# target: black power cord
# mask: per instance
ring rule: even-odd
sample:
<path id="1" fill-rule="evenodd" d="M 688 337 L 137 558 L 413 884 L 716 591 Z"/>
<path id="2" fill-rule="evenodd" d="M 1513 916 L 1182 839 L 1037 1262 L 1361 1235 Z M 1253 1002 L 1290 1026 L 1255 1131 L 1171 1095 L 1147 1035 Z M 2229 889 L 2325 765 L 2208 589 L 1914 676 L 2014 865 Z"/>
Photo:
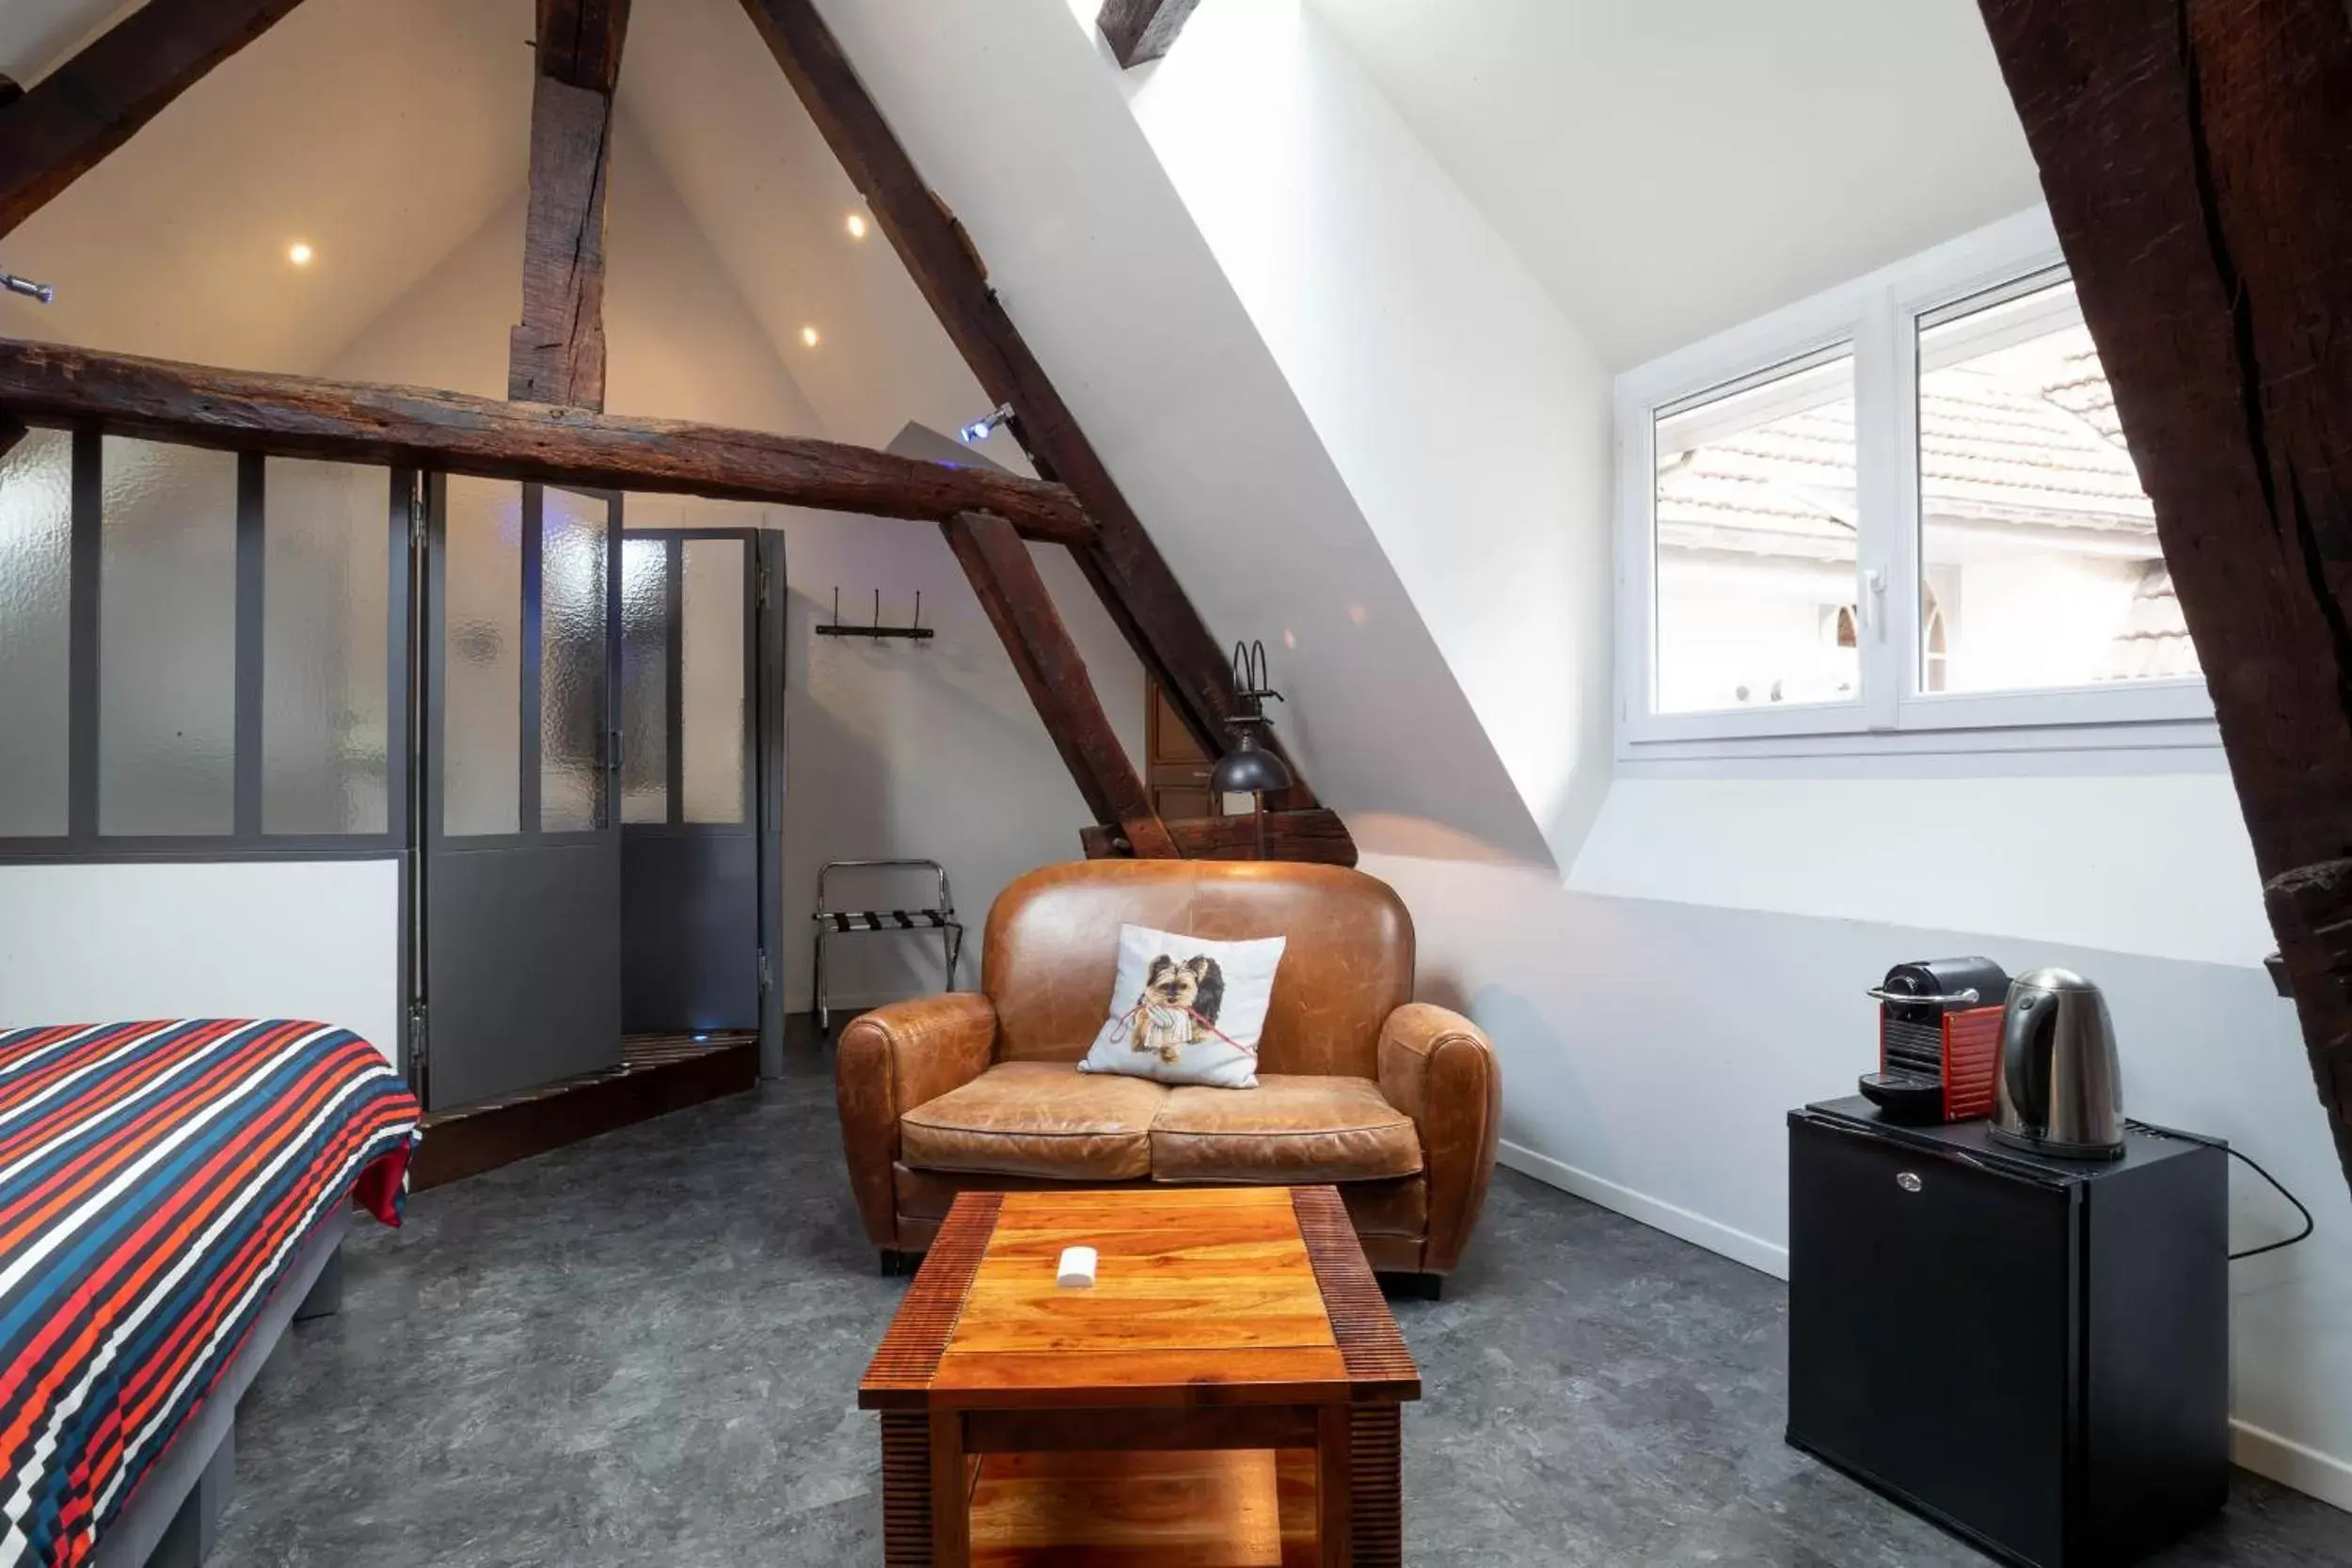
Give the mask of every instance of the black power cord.
<path id="1" fill-rule="evenodd" d="M 2315 1227 L 2313 1217 L 2306 1206 L 2253 1159 L 2219 1139 L 2127 1118 L 2125 1125 L 2127 1130 L 2219 1148 L 2252 1170 L 2294 1207 L 2302 1219 L 2302 1229 L 2286 1239 L 2228 1254 L 2229 1260 L 2234 1261 L 2292 1246 L 2312 1235 Z"/>

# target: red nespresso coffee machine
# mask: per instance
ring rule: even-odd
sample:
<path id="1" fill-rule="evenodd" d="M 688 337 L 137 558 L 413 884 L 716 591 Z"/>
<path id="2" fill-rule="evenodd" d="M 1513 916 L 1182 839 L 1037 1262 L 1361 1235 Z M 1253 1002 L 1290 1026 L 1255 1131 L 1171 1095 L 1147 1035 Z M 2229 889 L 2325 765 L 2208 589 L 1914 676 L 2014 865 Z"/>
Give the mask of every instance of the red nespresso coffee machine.
<path id="1" fill-rule="evenodd" d="M 1909 1125 L 1959 1122 L 1990 1117 L 1994 1107 L 2004 1007 L 2010 978 L 1991 959 L 1974 957 L 1899 963 L 1868 994 L 1880 1002 L 1880 1071 L 1860 1078 L 1859 1089 L 1888 1119 Z"/>

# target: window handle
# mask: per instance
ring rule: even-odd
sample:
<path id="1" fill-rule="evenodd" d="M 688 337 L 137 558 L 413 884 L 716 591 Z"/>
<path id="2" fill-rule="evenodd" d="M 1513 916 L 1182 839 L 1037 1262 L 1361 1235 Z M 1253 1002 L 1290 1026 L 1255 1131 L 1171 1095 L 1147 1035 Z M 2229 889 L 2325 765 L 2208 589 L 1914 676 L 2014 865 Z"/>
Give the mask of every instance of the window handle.
<path id="1" fill-rule="evenodd" d="M 1864 624 L 1875 641 L 1885 641 L 1885 599 L 1887 581 L 1885 570 L 1879 568 L 1867 568 L 1863 573 L 1864 591 L 1860 607 Z"/>

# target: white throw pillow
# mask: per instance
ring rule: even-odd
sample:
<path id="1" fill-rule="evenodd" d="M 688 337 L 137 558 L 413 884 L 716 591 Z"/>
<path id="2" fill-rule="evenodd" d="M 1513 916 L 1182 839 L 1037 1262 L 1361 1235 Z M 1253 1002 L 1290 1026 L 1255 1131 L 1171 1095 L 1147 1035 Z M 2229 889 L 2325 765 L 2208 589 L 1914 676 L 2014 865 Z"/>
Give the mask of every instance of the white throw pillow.
<path id="1" fill-rule="evenodd" d="M 1117 975 L 1109 1015 L 1079 1069 L 1138 1076 L 1162 1082 L 1254 1089 L 1258 1049 L 1286 938 L 1218 942 L 1125 924 L 1120 928 Z"/>

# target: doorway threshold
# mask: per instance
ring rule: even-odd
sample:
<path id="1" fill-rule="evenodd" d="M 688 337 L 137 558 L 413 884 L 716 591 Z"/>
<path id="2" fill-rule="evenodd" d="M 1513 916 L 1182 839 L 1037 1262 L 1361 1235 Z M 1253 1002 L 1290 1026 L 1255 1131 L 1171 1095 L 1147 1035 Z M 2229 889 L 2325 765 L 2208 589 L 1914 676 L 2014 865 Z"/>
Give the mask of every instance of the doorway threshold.
<path id="1" fill-rule="evenodd" d="M 422 1123 L 424 1136 L 410 1169 L 413 1192 L 469 1177 L 699 1103 L 753 1089 L 758 1078 L 757 1035 L 744 1030 L 703 1035 L 673 1034 L 624 1037 L 621 1063 L 614 1067 L 566 1078 L 514 1094 L 427 1115 Z"/>

